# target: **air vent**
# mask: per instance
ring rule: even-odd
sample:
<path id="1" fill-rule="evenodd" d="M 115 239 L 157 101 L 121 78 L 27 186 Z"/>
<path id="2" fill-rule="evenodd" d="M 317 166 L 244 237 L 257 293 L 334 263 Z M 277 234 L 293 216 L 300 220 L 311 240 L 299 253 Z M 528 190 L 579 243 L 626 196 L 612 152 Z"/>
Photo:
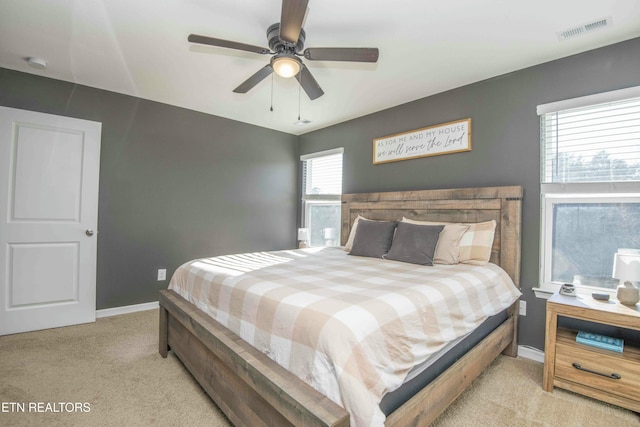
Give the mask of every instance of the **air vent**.
<path id="1" fill-rule="evenodd" d="M 585 34 L 591 32 L 612 26 L 612 17 L 608 17 L 604 18 L 578 26 L 561 31 L 557 33 L 558 39 L 561 41 L 580 36 Z"/>
<path id="2" fill-rule="evenodd" d="M 596 21 L 585 25 L 585 31 L 587 31 L 587 32 L 599 29 L 608 25 L 608 20 L 606 19 L 601 19 L 603 20 Z"/>

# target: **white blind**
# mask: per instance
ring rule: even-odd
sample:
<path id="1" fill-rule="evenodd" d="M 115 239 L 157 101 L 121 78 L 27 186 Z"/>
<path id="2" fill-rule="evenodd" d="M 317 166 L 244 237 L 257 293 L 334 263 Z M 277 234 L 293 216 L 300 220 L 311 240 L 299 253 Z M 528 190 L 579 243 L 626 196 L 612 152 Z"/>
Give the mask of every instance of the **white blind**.
<path id="1" fill-rule="evenodd" d="M 640 181 L 640 97 L 588 106 L 544 113 L 540 115 L 542 155 L 541 183 L 599 182 Z"/>
<path id="2" fill-rule="evenodd" d="M 305 197 L 316 195 L 342 195 L 342 152 L 322 156 L 314 157 L 303 161 L 303 196 Z"/>

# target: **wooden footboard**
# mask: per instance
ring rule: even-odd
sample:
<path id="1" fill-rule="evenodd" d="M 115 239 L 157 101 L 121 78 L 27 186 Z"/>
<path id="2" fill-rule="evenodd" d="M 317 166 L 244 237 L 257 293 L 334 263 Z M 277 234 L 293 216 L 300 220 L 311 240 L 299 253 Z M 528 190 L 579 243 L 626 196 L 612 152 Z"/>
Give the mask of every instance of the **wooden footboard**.
<path id="1" fill-rule="evenodd" d="M 165 358 L 170 348 L 177 355 L 189 371 L 235 426 L 326 426 L 349 427 L 349 415 L 345 410 L 283 368 L 178 295 L 174 291 L 164 290 L 160 292 L 160 354 Z"/>
<path id="2" fill-rule="evenodd" d="M 160 292 L 160 327 L 159 352 L 165 358 L 169 349 L 173 351 L 235 426 L 349 426 L 349 415 L 345 410 L 283 368 L 173 291 L 164 290 Z M 466 388 L 515 338 L 515 319 L 511 316 L 475 347 L 436 379 L 388 417 L 385 426 L 390 427 L 419 426 L 428 425 L 462 393 Z"/>

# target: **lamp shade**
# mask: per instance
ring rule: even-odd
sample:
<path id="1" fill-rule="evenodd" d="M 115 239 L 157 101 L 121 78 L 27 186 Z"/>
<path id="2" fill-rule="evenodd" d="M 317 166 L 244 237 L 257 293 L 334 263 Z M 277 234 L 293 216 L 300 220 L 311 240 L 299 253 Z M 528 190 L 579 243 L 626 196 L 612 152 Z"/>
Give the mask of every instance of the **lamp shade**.
<path id="1" fill-rule="evenodd" d="M 299 228 L 298 231 L 298 240 L 303 241 L 307 241 L 309 238 L 309 229 L 307 228 Z"/>
<path id="2" fill-rule="evenodd" d="M 335 239 L 336 237 L 336 229 L 334 228 L 324 228 L 323 230 L 323 234 L 325 239 Z"/>
<path id="3" fill-rule="evenodd" d="M 635 282 L 640 281 L 640 251 L 620 249 L 618 253 L 615 254 L 613 268 L 613 272 L 612 277 L 624 281 L 628 281 Z"/>
<path id="4" fill-rule="evenodd" d="M 294 76 L 298 74 L 301 68 L 301 61 L 293 55 L 284 54 L 280 54 L 272 57 L 271 65 L 274 71 L 280 76 L 284 78 L 289 78 Z"/>

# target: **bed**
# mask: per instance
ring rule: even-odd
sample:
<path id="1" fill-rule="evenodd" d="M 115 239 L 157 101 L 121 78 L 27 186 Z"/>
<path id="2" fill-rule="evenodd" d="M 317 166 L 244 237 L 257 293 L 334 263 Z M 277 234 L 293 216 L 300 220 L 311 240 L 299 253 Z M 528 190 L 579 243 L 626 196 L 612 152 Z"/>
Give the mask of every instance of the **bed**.
<path id="1" fill-rule="evenodd" d="M 169 350 L 173 351 L 217 404 L 235 425 L 298 426 L 348 426 L 351 422 L 349 412 L 256 348 L 240 338 L 242 329 L 226 327 L 206 313 L 207 309 L 195 300 L 188 302 L 175 290 L 160 291 L 160 330 L 159 351 L 164 358 Z M 491 187 L 485 188 L 351 194 L 343 196 L 341 244 L 345 244 L 354 220 L 359 216 L 374 220 L 398 220 L 403 219 L 472 223 L 495 220 L 496 224 L 490 261 L 500 267 L 519 288 L 520 250 L 520 227 L 522 187 Z M 431 423 L 501 352 L 515 357 L 517 350 L 517 316 L 514 302 L 507 310 L 503 320 L 467 352 L 429 383 L 401 400 L 386 417 L 385 426 L 424 425 Z M 328 252 L 331 262 L 339 262 L 348 257 L 338 249 Z M 291 256 L 299 256 L 299 252 L 291 251 Z"/>

